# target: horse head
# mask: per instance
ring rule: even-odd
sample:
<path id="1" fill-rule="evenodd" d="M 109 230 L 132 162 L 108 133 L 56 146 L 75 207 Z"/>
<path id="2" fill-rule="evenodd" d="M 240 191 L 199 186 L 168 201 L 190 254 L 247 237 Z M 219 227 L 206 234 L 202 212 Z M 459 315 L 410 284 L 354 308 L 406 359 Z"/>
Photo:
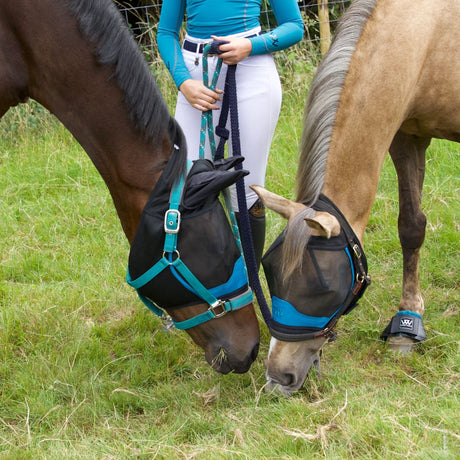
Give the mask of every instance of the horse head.
<path id="1" fill-rule="evenodd" d="M 196 344 L 204 349 L 206 360 L 216 370 L 222 373 L 232 372 L 245 373 L 257 356 L 259 344 L 259 331 L 242 257 L 224 210 L 218 198 L 221 190 L 232 184 L 248 172 L 241 170 L 227 170 L 235 165 L 235 161 L 223 161 L 215 164 L 207 160 L 199 160 L 193 163 L 181 190 L 172 193 L 168 177 L 175 171 L 171 159 L 154 189 L 144 210 L 130 252 L 128 282 L 136 288 L 140 297 L 148 307 L 160 314 L 165 310 L 178 329 L 186 329 Z M 173 205 L 173 200 L 177 200 L 177 209 Z"/>
<path id="2" fill-rule="evenodd" d="M 272 299 L 272 308 L 273 318 L 270 324 L 271 340 L 266 373 L 269 389 L 275 387 L 285 394 L 289 394 L 299 389 L 303 385 L 310 367 L 315 364 L 319 370 L 320 350 L 325 342 L 335 337 L 332 329 L 341 315 L 349 312 L 356 304 L 357 300 L 363 293 L 363 285 L 369 281 L 367 276 L 362 284 L 356 284 L 356 279 L 361 279 L 361 269 L 357 268 L 356 257 L 352 252 L 361 250 L 358 239 L 350 238 L 348 226 L 342 218 L 334 212 L 318 209 L 328 209 L 332 203 L 323 196 L 324 205 L 311 207 L 285 199 L 258 186 L 252 186 L 267 207 L 289 220 L 287 227 L 275 241 L 264 256 L 262 261 Z"/>

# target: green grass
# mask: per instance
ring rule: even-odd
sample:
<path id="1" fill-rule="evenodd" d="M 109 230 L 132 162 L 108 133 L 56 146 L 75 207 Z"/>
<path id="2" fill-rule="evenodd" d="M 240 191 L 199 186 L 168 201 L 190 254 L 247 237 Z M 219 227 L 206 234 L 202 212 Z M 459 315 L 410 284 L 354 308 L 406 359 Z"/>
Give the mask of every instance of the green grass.
<path id="1" fill-rule="evenodd" d="M 401 288 L 401 257 L 397 233 L 397 188 L 392 162 L 386 160 L 365 240 L 373 284 L 358 308 L 338 323 L 339 338 L 324 348 L 321 379 L 312 372 L 303 389 L 288 399 L 264 393 L 264 365 L 270 336 L 261 321 L 262 342 L 259 358 L 246 375 L 221 375 L 213 372 L 185 332 L 165 333 L 160 320 L 148 311 L 124 280 L 128 248 L 107 189 L 88 158 L 68 132 L 42 108 L 32 104 L 11 110 L 0 123 L 1 262 L 0 267 L 0 459 L 54 459 L 195 458 L 204 459 L 263 458 L 278 459 L 323 458 L 331 459 L 376 458 L 458 459 L 460 450 L 459 351 L 459 145 L 435 140 L 429 150 L 423 204 L 429 221 L 421 264 L 422 284 L 426 305 L 425 324 L 429 338 L 412 355 L 403 358 L 388 353 L 378 336 L 396 310 Z M 285 89 L 284 103 L 269 166 L 267 187 L 292 198 L 305 91 L 312 72 L 293 59 L 295 74 L 293 82 L 282 75 Z M 281 219 L 270 212 L 267 245 L 285 226 Z"/>

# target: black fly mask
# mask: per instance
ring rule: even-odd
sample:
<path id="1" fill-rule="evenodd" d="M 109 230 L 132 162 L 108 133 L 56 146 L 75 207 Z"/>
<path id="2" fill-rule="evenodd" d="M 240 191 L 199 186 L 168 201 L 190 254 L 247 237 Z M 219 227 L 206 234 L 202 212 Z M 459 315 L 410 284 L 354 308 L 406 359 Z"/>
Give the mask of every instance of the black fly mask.
<path id="1" fill-rule="evenodd" d="M 338 236 L 330 238 L 311 236 L 304 250 L 302 268 L 298 270 L 284 283 L 281 278 L 281 262 L 285 231 L 275 241 L 264 256 L 262 262 L 272 298 L 272 319 L 270 326 L 272 336 L 282 341 L 295 341 L 308 340 L 328 333 L 342 314 L 346 314 L 354 308 L 370 281 L 367 271 L 367 264 L 365 256 L 358 239 L 344 217 L 328 198 L 322 195 L 313 207 L 316 211 L 326 211 L 332 214 L 338 219 L 341 226 L 341 232 Z"/>
<path id="2" fill-rule="evenodd" d="M 229 298 L 248 291 L 247 278 L 241 260 L 241 255 L 224 210 L 218 198 L 220 191 L 248 173 L 243 170 L 229 171 L 240 159 L 230 159 L 213 163 L 208 160 L 198 160 L 194 162 L 187 176 L 180 201 L 180 229 L 177 233 L 177 248 L 170 258 L 180 258 L 188 268 L 205 288 L 210 290 L 216 298 Z M 152 193 L 143 211 L 130 252 L 128 270 L 128 282 L 140 277 L 164 256 L 166 222 L 164 213 L 168 210 L 171 191 L 167 181 L 174 172 L 169 162 Z M 138 293 L 160 307 L 166 309 L 202 303 L 204 301 L 184 284 L 173 268 L 167 268 L 138 289 Z"/>

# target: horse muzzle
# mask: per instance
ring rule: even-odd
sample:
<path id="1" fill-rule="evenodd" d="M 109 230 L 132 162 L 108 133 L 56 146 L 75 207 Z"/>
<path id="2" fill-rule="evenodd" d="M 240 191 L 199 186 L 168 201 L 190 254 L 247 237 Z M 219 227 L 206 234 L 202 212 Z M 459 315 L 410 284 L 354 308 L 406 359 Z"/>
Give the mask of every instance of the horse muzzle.
<path id="1" fill-rule="evenodd" d="M 271 365 L 267 365 L 266 376 L 266 391 L 271 392 L 278 392 L 286 396 L 289 396 L 300 389 L 304 383 L 312 366 L 316 368 L 319 376 L 321 376 L 320 367 L 320 357 L 319 353 L 315 353 L 307 358 L 300 366 L 293 367 L 283 366 L 279 367 Z"/>

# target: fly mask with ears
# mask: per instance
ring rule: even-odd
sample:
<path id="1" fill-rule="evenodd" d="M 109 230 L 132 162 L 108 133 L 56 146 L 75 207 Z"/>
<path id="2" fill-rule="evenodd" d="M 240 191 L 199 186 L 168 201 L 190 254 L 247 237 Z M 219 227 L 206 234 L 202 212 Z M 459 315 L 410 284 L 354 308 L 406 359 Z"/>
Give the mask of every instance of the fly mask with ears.
<path id="1" fill-rule="evenodd" d="M 343 215 L 327 197 L 321 195 L 313 207 L 317 211 L 327 211 L 337 218 L 341 227 L 340 235 L 328 239 L 324 237 L 311 236 L 304 249 L 302 267 L 284 282 L 281 277 L 281 266 L 283 245 L 285 237 L 285 231 L 278 237 L 263 257 L 262 261 L 272 299 L 272 309 L 273 319 L 270 324 L 270 330 L 273 337 L 288 342 L 308 340 L 322 336 L 333 338 L 332 330 L 341 315 L 349 313 L 357 304 L 370 282 L 370 277 L 367 273 L 367 262 L 364 252 L 358 239 Z"/>
<path id="2" fill-rule="evenodd" d="M 252 293 L 248 285 L 247 276 L 241 254 L 218 196 L 221 190 L 247 174 L 245 170 L 229 171 L 241 159 L 230 159 L 213 163 L 208 160 L 198 160 L 189 165 L 188 177 L 182 176 L 171 191 L 167 184 L 169 170 L 167 165 L 145 207 L 130 251 L 127 280 L 137 291 L 144 304 L 159 316 L 167 309 L 207 302 L 210 308 L 205 312 L 187 320 L 173 323 L 180 329 L 187 329 L 225 314 L 229 311 L 246 306 L 252 302 Z"/>

